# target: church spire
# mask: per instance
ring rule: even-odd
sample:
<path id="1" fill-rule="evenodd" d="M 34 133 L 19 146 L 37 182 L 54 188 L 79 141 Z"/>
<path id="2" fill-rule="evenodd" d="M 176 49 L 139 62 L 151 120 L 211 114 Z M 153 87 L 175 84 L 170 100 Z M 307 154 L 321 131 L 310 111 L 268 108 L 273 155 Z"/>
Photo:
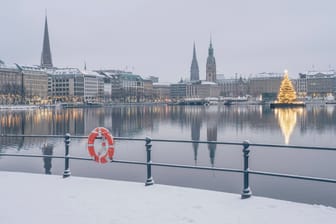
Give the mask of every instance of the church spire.
<path id="1" fill-rule="evenodd" d="M 207 61 L 206 68 L 206 80 L 212 82 L 216 82 L 217 78 L 216 77 L 216 64 L 214 54 L 214 50 L 212 44 L 212 38 L 210 35 L 210 45 L 209 45 Z"/>
<path id="2" fill-rule="evenodd" d="M 50 45 L 48 29 L 47 16 L 46 14 L 45 19 L 44 36 L 43 40 L 43 44 L 41 58 L 41 67 L 44 68 L 51 68 L 53 67 L 51 54 Z"/>
<path id="3" fill-rule="evenodd" d="M 190 74 L 190 79 L 191 81 L 195 81 L 199 80 L 199 70 L 196 54 L 195 42 L 194 41 L 193 48 L 193 56 L 191 65 Z"/>
<path id="4" fill-rule="evenodd" d="M 210 34 L 210 43 L 208 51 L 208 55 L 213 57 L 214 55 L 214 50 L 212 44 L 212 37 Z"/>

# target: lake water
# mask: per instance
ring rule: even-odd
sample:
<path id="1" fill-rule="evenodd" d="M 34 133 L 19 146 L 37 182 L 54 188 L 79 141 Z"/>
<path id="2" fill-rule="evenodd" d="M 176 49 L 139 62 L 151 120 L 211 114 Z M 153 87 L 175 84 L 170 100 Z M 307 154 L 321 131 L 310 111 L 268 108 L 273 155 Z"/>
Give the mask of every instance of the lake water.
<path id="1" fill-rule="evenodd" d="M 310 105 L 302 109 L 286 109 L 272 110 L 265 106 L 183 106 L 149 105 L 147 106 L 120 106 L 104 108 L 44 109 L 24 110 L 0 110 L 0 134 L 23 134 L 28 135 L 37 134 L 62 135 L 66 134 L 86 136 L 96 127 L 100 126 L 108 128 L 114 136 L 125 137 L 143 138 L 147 136 L 156 139 L 199 140 L 241 142 L 248 140 L 253 143 L 282 144 L 330 147 L 336 147 L 336 105 Z M 250 160 L 250 168 L 255 170 L 331 178 L 336 179 L 336 151 L 321 151 L 279 148 L 263 148 L 251 147 Z M 153 142 L 152 153 L 152 161 L 157 162 L 242 169 L 242 147 L 235 146 L 193 143 L 163 143 Z M 250 185 L 254 195 L 315 204 L 322 204 L 336 207 L 336 184 L 251 175 Z M 156 183 L 191 187 L 237 193 L 242 192 L 242 174 L 174 168 L 152 167 L 152 173 Z M 94 162 L 80 161 L 70 161 L 71 175 L 146 182 L 146 166 L 132 165 L 115 163 L 102 165 Z M 28 154 L 64 155 L 64 139 L 0 137 L 0 152 Z M 0 160 L 0 170 L 55 174 L 62 175 L 64 167 L 64 159 L 6 157 L 2 156 Z M 120 160 L 133 160 L 145 162 L 146 158 L 145 142 L 116 141 L 114 158 Z M 70 155 L 88 157 L 87 139 L 71 139 Z M 42 148 L 46 143 L 52 144 L 52 148 Z"/>

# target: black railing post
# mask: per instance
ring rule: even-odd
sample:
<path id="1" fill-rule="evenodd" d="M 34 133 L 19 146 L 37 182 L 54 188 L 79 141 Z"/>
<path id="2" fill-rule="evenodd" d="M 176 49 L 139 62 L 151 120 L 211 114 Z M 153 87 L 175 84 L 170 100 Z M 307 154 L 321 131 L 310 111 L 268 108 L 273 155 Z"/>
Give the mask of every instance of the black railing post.
<path id="1" fill-rule="evenodd" d="M 151 167 L 152 163 L 151 158 L 151 149 L 152 145 L 151 142 L 151 138 L 147 137 L 146 136 L 145 142 L 146 140 L 146 144 L 147 160 L 147 179 L 145 184 L 146 186 L 153 185 L 154 183 L 154 182 L 151 172 Z"/>
<path id="2" fill-rule="evenodd" d="M 244 169 L 243 173 L 244 177 L 243 176 L 244 186 L 243 191 L 241 197 L 243 199 L 245 199 L 251 197 L 252 193 L 252 192 L 249 185 L 249 162 L 248 164 L 249 156 L 249 152 L 250 152 L 249 148 L 250 144 L 247 140 L 243 142 L 243 157 Z"/>
<path id="3" fill-rule="evenodd" d="M 70 158 L 69 151 L 69 146 L 71 141 L 70 136 L 70 135 L 68 132 L 65 136 L 65 142 L 64 140 L 65 144 L 65 167 L 63 175 L 63 179 L 64 178 L 71 176 L 71 174 L 69 164 L 69 156 Z"/>

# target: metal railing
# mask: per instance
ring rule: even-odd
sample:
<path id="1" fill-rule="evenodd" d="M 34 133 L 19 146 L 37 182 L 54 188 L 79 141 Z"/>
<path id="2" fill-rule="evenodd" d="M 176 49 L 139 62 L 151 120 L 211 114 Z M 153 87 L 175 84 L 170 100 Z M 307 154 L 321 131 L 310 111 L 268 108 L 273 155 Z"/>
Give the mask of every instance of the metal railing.
<path id="1" fill-rule="evenodd" d="M 111 163 L 118 163 L 142 165 L 146 165 L 147 169 L 147 177 L 145 183 L 146 187 L 154 184 L 154 179 L 152 175 L 152 166 L 182 168 L 204 170 L 221 171 L 226 172 L 243 173 L 243 189 L 240 197 L 243 199 L 251 197 L 252 193 L 249 182 L 250 174 L 297 179 L 301 180 L 316 181 L 330 183 L 336 183 L 336 179 L 324 178 L 289 174 L 251 170 L 249 167 L 249 161 L 250 147 L 281 148 L 288 148 L 310 150 L 315 150 L 336 151 L 336 148 L 324 147 L 297 146 L 293 145 L 260 144 L 255 144 L 245 141 L 241 143 L 233 142 L 209 141 L 178 140 L 168 139 L 152 139 L 148 137 L 144 138 L 136 138 L 114 137 L 114 140 L 127 141 L 145 141 L 146 155 L 147 157 L 146 162 L 125 160 L 112 160 Z M 225 145 L 238 146 L 242 146 L 243 160 L 243 165 L 242 169 L 224 168 L 201 166 L 196 166 L 177 164 L 153 162 L 151 158 L 152 142 L 181 143 L 193 143 Z M 71 177 L 70 164 L 70 160 L 79 160 L 92 161 L 92 158 L 82 157 L 76 157 L 70 156 L 70 147 L 71 139 L 85 139 L 89 136 L 72 136 L 68 133 L 65 135 L 12 135 L 2 134 L 0 137 L 23 137 L 46 138 L 64 138 L 65 148 L 65 156 L 41 155 L 27 155 L 8 153 L 0 153 L 0 156 L 28 157 L 47 158 L 53 158 L 64 159 L 65 163 L 65 166 L 63 174 L 63 178 Z"/>

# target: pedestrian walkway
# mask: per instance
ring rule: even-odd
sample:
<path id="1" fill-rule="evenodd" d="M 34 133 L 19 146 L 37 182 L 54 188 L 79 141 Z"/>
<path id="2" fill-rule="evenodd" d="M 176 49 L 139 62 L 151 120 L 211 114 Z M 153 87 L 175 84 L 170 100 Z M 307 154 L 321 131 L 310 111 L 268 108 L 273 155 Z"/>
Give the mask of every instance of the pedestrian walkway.
<path id="1" fill-rule="evenodd" d="M 147 187 L 142 183 L 73 177 L 64 179 L 60 176 L 36 174 L 7 172 L 0 172 L 1 185 L 0 222 L 4 224 L 19 224 L 23 223 L 46 224 L 76 223 L 87 224 L 97 223 L 102 224 L 119 223 L 117 224 L 148 223 L 172 224 L 187 223 L 236 224 L 240 223 L 259 224 L 266 224 L 301 223 L 308 224 L 312 223 L 334 224 L 336 219 L 336 209 L 331 207 L 304 204 L 258 197 L 254 196 L 244 200 L 240 199 L 240 195 L 212 191 L 161 185 L 157 184 Z"/>

